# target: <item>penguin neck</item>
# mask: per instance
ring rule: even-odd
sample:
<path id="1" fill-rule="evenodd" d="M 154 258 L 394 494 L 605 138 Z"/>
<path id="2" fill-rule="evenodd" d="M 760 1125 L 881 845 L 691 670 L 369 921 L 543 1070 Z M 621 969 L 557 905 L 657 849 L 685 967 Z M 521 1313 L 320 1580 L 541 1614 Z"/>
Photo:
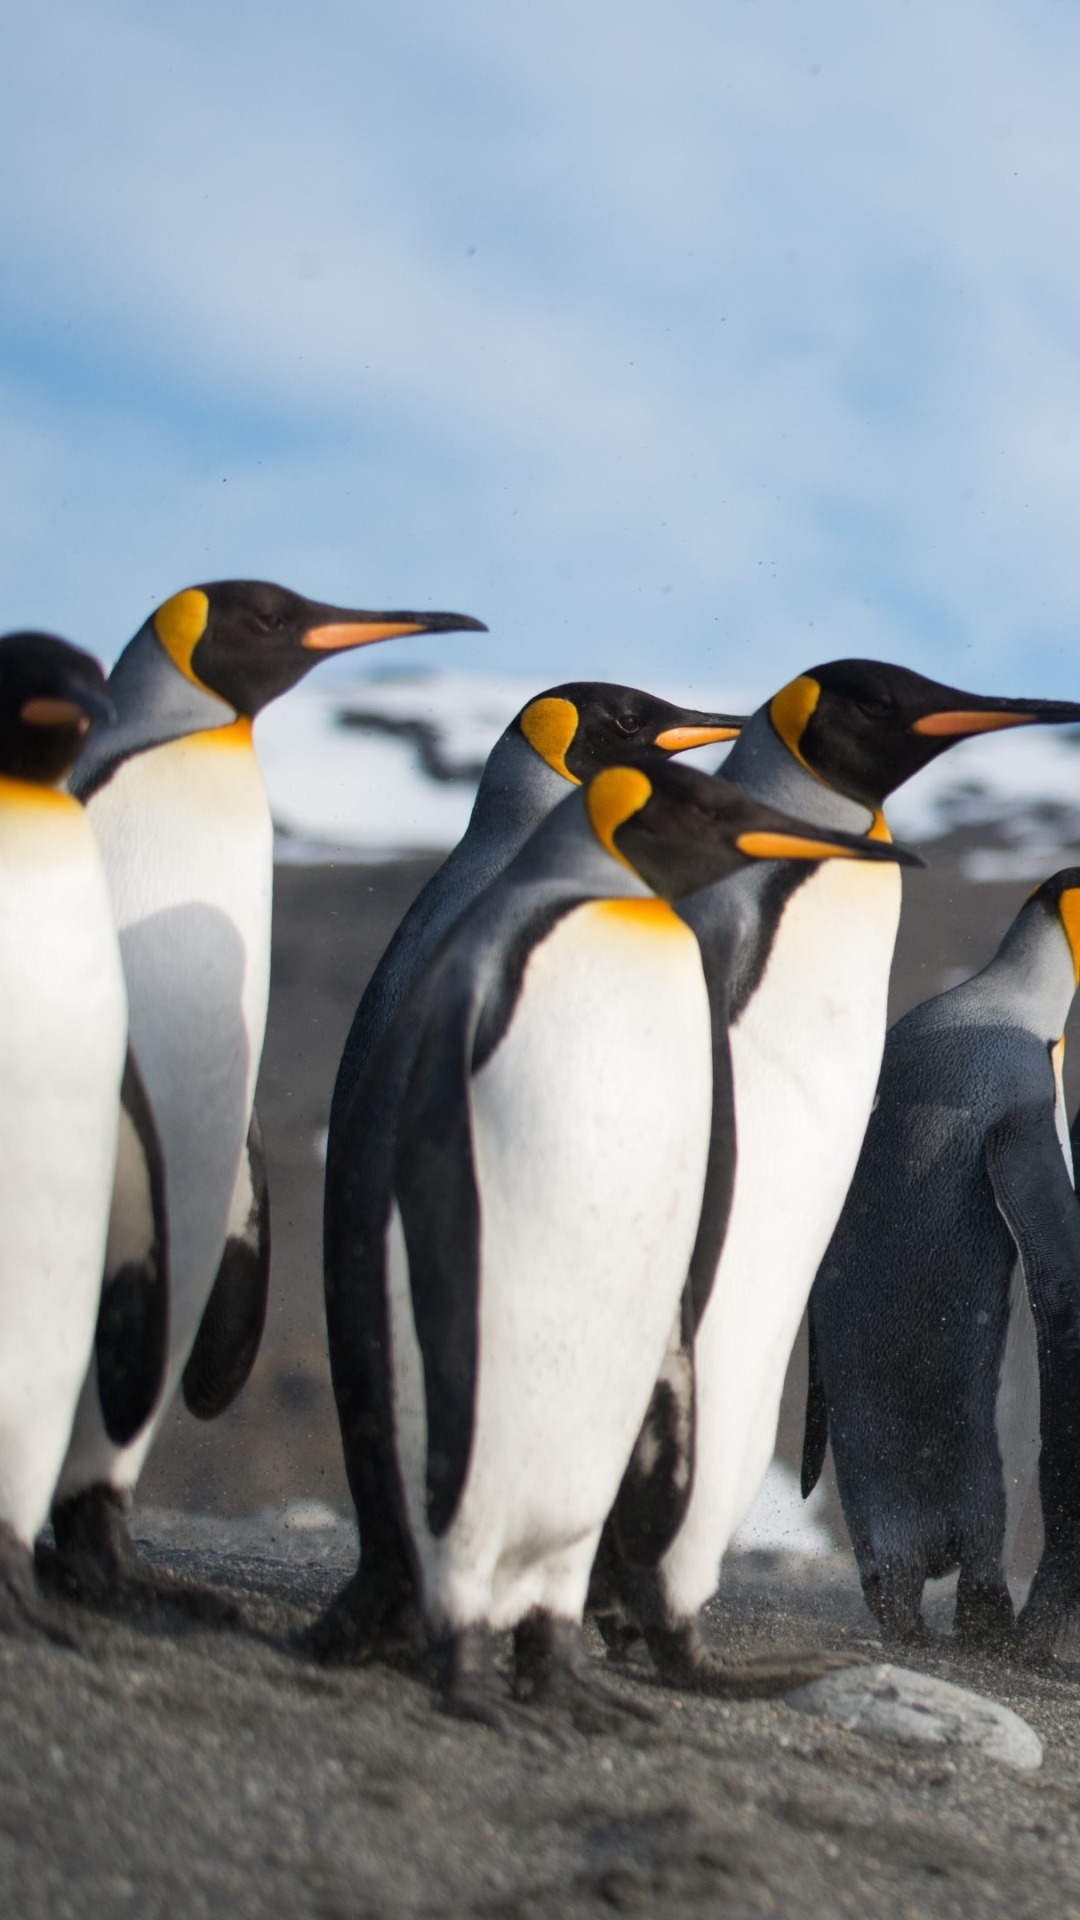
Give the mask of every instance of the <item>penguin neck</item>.
<path id="1" fill-rule="evenodd" d="M 232 707 L 181 674 L 161 646 L 148 622 L 122 652 L 109 677 L 108 690 L 117 715 L 115 726 L 94 726 L 69 784 L 71 791 L 84 800 L 107 780 L 119 765 L 132 755 L 186 736 L 236 726 L 238 717 Z"/>
<path id="2" fill-rule="evenodd" d="M 858 834 L 869 832 L 875 820 L 874 810 L 816 777 L 794 757 L 777 735 L 765 706 L 761 708 L 747 721 L 723 765 L 723 776 L 750 796 L 816 825 Z"/>
<path id="3" fill-rule="evenodd" d="M 533 888 L 550 884 L 553 892 L 584 899 L 599 897 L 608 898 L 657 899 L 655 893 L 632 868 L 610 855 L 597 840 L 586 811 L 584 790 L 572 789 L 532 835 L 512 865 L 513 876 Z"/>
<path id="4" fill-rule="evenodd" d="M 982 971 L 954 991 L 974 1017 L 1024 1027 L 1048 1043 L 1058 1040 L 1062 1032 L 1077 988 L 1071 950 L 1063 928 L 1043 910 L 1023 910 L 1006 933 L 995 956 Z"/>
<path id="5" fill-rule="evenodd" d="M 573 791 L 572 786 L 543 760 L 522 736 L 515 721 L 503 734 L 489 755 L 479 785 L 467 831 L 470 839 L 492 839 L 504 846 L 512 842 L 516 852 L 547 816 Z"/>

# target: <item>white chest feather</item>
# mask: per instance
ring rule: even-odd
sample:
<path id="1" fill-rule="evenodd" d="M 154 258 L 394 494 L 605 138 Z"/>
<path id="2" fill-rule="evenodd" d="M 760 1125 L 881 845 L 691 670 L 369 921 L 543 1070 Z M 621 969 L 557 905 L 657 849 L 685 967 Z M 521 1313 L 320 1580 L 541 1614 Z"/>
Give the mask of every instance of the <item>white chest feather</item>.
<path id="1" fill-rule="evenodd" d="M 66 1443 L 97 1320 L 126 1038 L 124 983 L 104 874 L 85 814 L 75 802 L 49 793 L 15 801 L 0 781 L 0 1033 L 0 1516 L 26 1540 L 44 1520 Z"/>
<path id="2" fill-rule="evenodd" d="M 809 1292 L 850 1184 L 874 1099 L 885 1036 L 888 980 L 900 906 L 900 878 L 897 868 L 827 860 L 795 893 L 784 910 L 760 984 L 731 1033 L 738 1144 L 735 1190 L 727 1237 L 696 1347 L 698 1438 L 696 1476 L 688 1518 L 664 1565 L 670 1592 L 692 1611 L 714 1590 L 722 1551 L 756 1495 L 771 1457 L 785 1369 Z"/>
<path id="3" fill-rule="evenodd" d="M 130 1005 L 131 1037 L 161 1138 L 167 1170 L 174 1347 L 189 1345 L 218 1262 L 254 1091 L 265 1025 L 269 970 L 272 833 L 265 791 L 245 723 L 185 738 L 130 758 L 91 800 L 89 810 L 103 853 L 118 924 Z"/>
<path id="4" fill-rule="evenodd" d="M 470 1084 L 470 1119 L 481 1212 L 479 1343 L 473 1448 L 460 1506 L 445 1537 L 432 1542 L 423 1522 L 423 1451 L 415 1439 L 404 1467 L 431 1609 L 445 1619 L 509 1624 L 534 1605 L 579 1614 L 597 1535 L 615 1494 L 657 1375 L 688 1267 L 703 1187 L 711 1101 L 708 1004 L 696 942 L 659 902 L 594 903 L 573 912 L 534 950 L 506 1037 Z"/>

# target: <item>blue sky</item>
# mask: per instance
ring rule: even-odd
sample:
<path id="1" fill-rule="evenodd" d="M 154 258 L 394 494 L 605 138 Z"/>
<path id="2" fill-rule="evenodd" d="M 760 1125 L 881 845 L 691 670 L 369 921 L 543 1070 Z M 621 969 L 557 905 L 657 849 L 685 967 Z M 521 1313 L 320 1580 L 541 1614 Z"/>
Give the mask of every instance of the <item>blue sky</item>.
<path id="1" fill-rule="evenodd" d="M 258 574 L 346 604 L 454 606 L 488 620 L 491 636 L 396 643 L 394 665 L 432 661 L 554 680 L 593 672 L 674 691 L 766 690 L 813 662 L 855 652 L 893 658 L 973 688 L 1080 696 L 1080 113 L 1080 11 L 1063 0 L 666 0 L 307 0 L 307 4 L 51 0 L 7 13 L 0 81 L 0 353 L 2 625 L 43 624 L 111 656 L 160 598 L 197 579 Z"/>

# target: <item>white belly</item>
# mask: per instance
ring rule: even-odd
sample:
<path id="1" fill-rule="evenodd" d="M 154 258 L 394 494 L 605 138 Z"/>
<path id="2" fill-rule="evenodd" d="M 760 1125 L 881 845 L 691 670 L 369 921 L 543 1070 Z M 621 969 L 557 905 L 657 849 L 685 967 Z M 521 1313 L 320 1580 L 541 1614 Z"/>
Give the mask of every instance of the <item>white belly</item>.
<path id="1" fill-rule="evenodd" d="M 155 1418 L 121 1457 L 105 1437 L 92 1391 L 85 1396 L 62 1489 L 68 1493 L 100 1476 L 122 1485 L 133 1483 L 186 1363 L 219 1263 L 253 1100 L 264 1032 L 268 991 L 272 870 L 272 831 L 263 782 L 244 726 L 193 736 L 131 758 L 91 800 L 88 810 L 104 856 L 119 932 L 129 999 L 131 1039 L 161 1140 L 166 1169 L 170 1276 L 169 1370 Z"/>
<path id="2" fill-rule="evenodd" d="M 126 1012 L 123 977 L 106 884 L 89 823 L 78 803 L 47 794 L 16 809 L 0 805 L 0 1517 L 27 1543 L 44 1522 L 69 1438 L 79 1392 L 89 1362 L 99 1304 L 126 1040 Z"/>
<path id="3" fill-rule="evenodd" d="M 760 1488 L 772 1456 L 784 1374 L 807 1298 L 850 1185 L 874 1099 L 886 1029 L 887 990 L 900 904 L 900 878 L 897 868 L 828 860 L 796 892 L 786 907 L 762 982 L 731 1033 L 738 1150 L 734 1197 L 726 1240 L 695 1348 L 697 1441 L 694 1485 L 686 1519 L 662 1566 L 667 1598 L 681 1615 L 695 1612 L 715 1589 L 722 1555 Z"/>
<path id="4" fill-rule="evenodd" d="M 451 1525 L 437 1541 L 426 1529 L 424 1495 L 427 1438 L 401 1228 L 391 1228 L 390 1271 L 399 1451 L 430 1616 L 436 1624 L 509 1626 L 535 1606 L 580 1618 L 595 1547 L 647 1407 L 685 1280 L 700 1208 L 712 1101 L 708 1003 L 695 939 L 656 902 L 611 902 L 578 908 L 535 950 L 508 1034 L 470 1086 L 470 1114 L 481 1207 L 479 1357 L 473 1443 L 463 1494 Z"/>

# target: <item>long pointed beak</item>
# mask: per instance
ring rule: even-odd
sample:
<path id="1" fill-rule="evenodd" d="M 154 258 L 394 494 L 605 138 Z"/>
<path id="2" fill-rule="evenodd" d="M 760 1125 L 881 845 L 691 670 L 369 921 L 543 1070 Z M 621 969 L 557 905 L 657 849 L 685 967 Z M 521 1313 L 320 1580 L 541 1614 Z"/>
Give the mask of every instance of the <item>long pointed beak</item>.
<path id="1" fill-rule="evenodd" d="M 304 648 L 315 651 L 338 652 L 397 637 L 426 632 L 489 631 L 483 623 L 467 615 L 443 612 L 424 613 L 400 611 L 386 612 L 342 612 L 335 618 L 329 618 L 305 631 L 302 641 Z"/>
<path id="2" fill-rule="evenodd" d="M 663 750 L 674 753 L 737 738 L 746 722 L 744 717 L 702 715 L 693 723 L 672 725 L 656 735 L 654 744 Z"/>
<path id="3" fill-rule="evenodd" d="M 26 724 L 43 728 L 74 725 L 81 731 L 85 731 L 93 720 L 108 725 L 114 724 L 116 719 L 115 707 L 105 693 L 73 681 L 66 695 L 49 695 L 33 696 L 26 700 L 20 709 L 20 719 Z"/>
<path id="4" fill-rule="evenodd" d="M 1080 722 L 1080 704 L 1068 702 L 1050 702 L 1002 699 L 994 702 L 989 701 L 923 715 L 913 723 L 912 731 L 926 737 L 959 738 L 1022 726 L 1042 724 L 1075 724 Z"/>
<path id="5" fill-rule="evenodd" d="M 862 836 L 838 835 L 819 838 L 806 834 L 798 835 L 775 831 L 748 831 L 737 836 L 735 845 L 746 857 L 762 859 L 791 859 L 817 861 L 828 858 L 851 858 L 872 861 L 888 861 L 905 866 L 920 867 L 925 863 L 913 851 L 894 842 L 888 843 Z"/>

